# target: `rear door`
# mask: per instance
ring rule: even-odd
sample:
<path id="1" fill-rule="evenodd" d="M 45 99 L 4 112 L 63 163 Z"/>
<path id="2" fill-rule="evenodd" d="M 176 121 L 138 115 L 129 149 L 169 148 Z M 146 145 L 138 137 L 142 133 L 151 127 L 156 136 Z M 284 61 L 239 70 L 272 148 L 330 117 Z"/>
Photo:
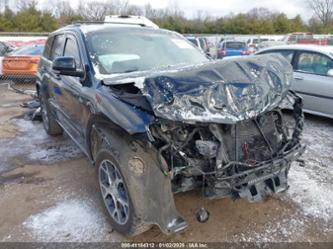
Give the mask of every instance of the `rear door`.
<path id="1" fill-rule="evenodd" d="M 323 54 L 315 52 L 305 51 L 298 51 L 294 61 L 294 74 L 293 89 L 297 92 L 303 97 L 304 101 L 304 109 L 309 112 L 316 114 L 320 114 L 333 117 L 333 78 L 327 75 L 328 71 L 333 68 L 333 60 L 327 56 Z"/>

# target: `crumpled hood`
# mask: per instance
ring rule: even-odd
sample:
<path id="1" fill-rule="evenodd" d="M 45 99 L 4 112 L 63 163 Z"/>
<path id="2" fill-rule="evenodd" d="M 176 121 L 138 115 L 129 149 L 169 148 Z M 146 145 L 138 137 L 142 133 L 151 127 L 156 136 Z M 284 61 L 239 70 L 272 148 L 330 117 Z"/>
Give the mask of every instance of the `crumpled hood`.
<path id="1" fill-rule="evenodd" d="M 277 55 L 261 55 L 229 59 L 180 68 L 176 70 L 160 71 L 155 71 L 144 75 L 133 74 L 132 78 L 108 80 L 109 84 L 121 84 L 133 82 L 139 87 L 150 103 L 156 116 L 170 120 L 188 122 L 203 122 L 226 123 L 232 124 L 242 120 L 250 119 L 264 112 L 269 111 L 278 106 L 289 91 L 293 71 L 289 62 L 281 56 Z"/>

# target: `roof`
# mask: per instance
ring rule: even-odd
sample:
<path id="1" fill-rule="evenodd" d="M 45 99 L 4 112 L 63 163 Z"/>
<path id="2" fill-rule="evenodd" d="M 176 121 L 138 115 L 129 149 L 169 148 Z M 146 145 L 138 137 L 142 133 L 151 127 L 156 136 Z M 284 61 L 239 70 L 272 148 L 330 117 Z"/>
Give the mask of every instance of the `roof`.
<path id="1" fill-rule="evenodd" d="M 258 52 L 260 53 L 265 51 L 274 50 L 291 50 L 289 49 L 297 50 L 303 50 L 316 52 L 320 52 L 326 54 L 331 54 L 332 57 L 333 53 L 333 46 L 327 46 L 313 45 L 311 44 L 307 45 L 299 44 L 296 44 L 292 45 L 282 45 L 274 46 L 263 49 Z"/>
<path id="2" fill-rule="evenodd" d="M 89 23 L 77 23 L 69 25 L 68 25 L 53 32 L 54 34 L 65 31 L 70 30 L 80 30 L 84 33 L 108 31 L 111 29 L 124 29 L 137 30 L 144 31 L 159 32 L 163 33 L 168 32 L 174 33 L 176 32 L 166 30 L 164 29 L 160 29 L 142 26 L 134 24 L 118 24 L 112 23 L 96 22 L 93 22 Z"/>

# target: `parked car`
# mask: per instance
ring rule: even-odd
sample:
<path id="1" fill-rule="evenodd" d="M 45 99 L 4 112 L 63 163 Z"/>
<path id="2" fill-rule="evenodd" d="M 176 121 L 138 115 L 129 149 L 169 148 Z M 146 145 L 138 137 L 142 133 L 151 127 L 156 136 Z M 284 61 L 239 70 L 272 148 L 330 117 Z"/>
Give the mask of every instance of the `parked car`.
<path id="1" fill-rule="evenodd" d="M 323 116 L 333 118 L 333 106 L 333 46 L 301 45 L 285 45 L 264 49 L 256 54 L 281 54 L 292 64 L 294 71 L 294 79 L 292 84 L 292 88 L 303 97 L 304 107 L 304 111 L 309 113 Z"/>
<path id="2" fill-rule="evenodd" d="M 15 47 L 13 46 L 9 43 L 2 41 L 0 41 L 0 75 L 1 77 L 3 73 L 2 72 L 2 68 L 3 68 L 2 64 L 4 56 L 13 51 L 14 49 L 15 51 Z"/>
<path id="3" fill-rule="evenodd" d="M 3 69 L 2 73 L 6 78 L 11 80 L 20 82 L 25 81 L 35 81 L 39 61 L 45 45 L 31 45 L 29 46 L 25 46 L 18 49 L 14 51 L 8 55 L 4 57 L 2 64 L 2 69 Z"/>
<path id="4" fill-rule="evenodd" d="M 240 41 L 228 40 L 224 40 L 224 41 L 220 43 L 220 45 L 218 49 L 218 53 L 217 58 L 220 59 L 230 56 L 239 56 L 248 55 L 251 53 L 245 42 Z"/>
<path id="5" fill-rule="evenodd" d="M 2 41 L 0 41 L 0 56 L 4 56 L 9 53 L 13 51 L 15 48 L 14 46 L 9 43 Z"/>
<path id="6" fill-rule="evenodd" d="M 187 36 L 186 39 L 188 40 L 205 53 L 209 55 L 210 55 L 210 49 L 209 44 L 206 38 L 202 37 L 191 37 Z"/>
<path id="7" fill-rule="evenodd" d="M 267 38 L 259 38 L 261 37 L 253 38 L 254 37 L 250 38 L 247 41 L 247 45 L 251 50 L 251 48 L 255 50 L 257 50 L 258 46 L 260 43 L 269 41 L 269 39 Z"/>
<path id="8" fill-rule="evenodd" d="M 49 135 L 58 135 L 65 131 L 84 152 L 96 169 L 101 195 L 114 230 L 129 235 L 142 233 L 155 224 L 166 234 L 183 231 L 188 225 L 176 210 L 173 194 L 200 188 L 206 198 L 245 198 L 252 202 L 260 201 L 275 193 L 288 189 L 287 176 L 291 163 L 302 154 L 304 148 L 300 143 L 303 122 L 300 98 L 288 89 L 292 74 L 292 68 L 282 56 L 249 57 L 218 61 L 210 60 L 182 36 L 172 31 L 131 24 L 120 24 L 118 20 L 116 24 L 77 24 L 62 28 L 50 34 L 41 59 L 37 76 L 37 90 L 40 101 L 44 128 Z M 283 106 L 291 106 L 294 111 L 294 130 L 287 133 L 290 124 L 284 123 Z"/>

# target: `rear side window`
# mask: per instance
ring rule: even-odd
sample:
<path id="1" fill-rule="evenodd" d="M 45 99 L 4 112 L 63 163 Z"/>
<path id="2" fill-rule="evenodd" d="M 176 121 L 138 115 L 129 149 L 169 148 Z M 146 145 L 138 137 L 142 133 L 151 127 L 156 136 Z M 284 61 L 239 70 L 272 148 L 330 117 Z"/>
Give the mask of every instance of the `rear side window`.
<path id="1" fill-rule="evenodd" d="M 291 63 L 294 55 L 294 51 L 290 50 L 282 50 L 278 51 L 269 51 L 262 53 L 265 54 L 279 54 L 281 55 Z"/>
<path id="2" fill-rule="evenodd" d="M 246 44 L 242 42 L 227 42 L 225 46 L 227 49 L 244 49 L 246 46 Z"/>
<path id="3" fill-rule="evenodd" d="M 54 39 L 54 37 L 49 37 L 45 45 L 44 52 L 43 51 L 43 56 L 48 59 L 50 59 L 51 53 L 52 44 Z"/>
<path id="4" fill-rule="evenodd" d="M 53 60 L 57 57 L 63 56 L 64 45 L 65 39 L 63 35 L 59 35 L 55 36 L 53 44 L 51 51 L 51 55 L 50 59 Z"/>

